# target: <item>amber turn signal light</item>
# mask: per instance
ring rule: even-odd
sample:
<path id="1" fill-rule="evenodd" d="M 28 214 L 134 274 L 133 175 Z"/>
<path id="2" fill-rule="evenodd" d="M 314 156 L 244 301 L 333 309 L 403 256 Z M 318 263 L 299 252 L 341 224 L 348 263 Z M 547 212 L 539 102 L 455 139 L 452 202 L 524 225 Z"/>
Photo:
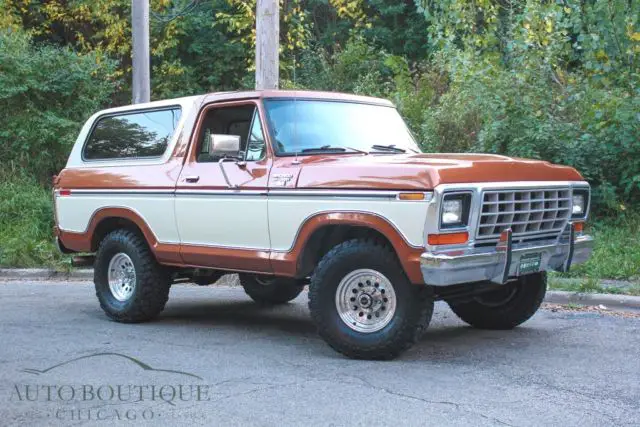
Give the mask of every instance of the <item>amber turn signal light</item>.
<path id="1" fill-rule="evenodd" d="M 582 222 L 575 222 L 574 225 L 574 231 L 577 232 L 583 232 L 584 227 L 584 223 Z"/>
<path id="2" fill-rule="evenodd" d="M 458 244 L 462 244 L 467 242 L 469 237 L 468 232 L 461 232 L 457 233 L 437 234 L 430 234 L 428 237 L 428 241 L 429 245 L 441 245 Z"/>
<path id="3" fill-rule="evenodd" d="M 423 193 L 401 193 L 397 196 L 399 200 L 411 200 L 415 201 L 420 200 L 424 200 L 425 198 L 425 194 Z"/>

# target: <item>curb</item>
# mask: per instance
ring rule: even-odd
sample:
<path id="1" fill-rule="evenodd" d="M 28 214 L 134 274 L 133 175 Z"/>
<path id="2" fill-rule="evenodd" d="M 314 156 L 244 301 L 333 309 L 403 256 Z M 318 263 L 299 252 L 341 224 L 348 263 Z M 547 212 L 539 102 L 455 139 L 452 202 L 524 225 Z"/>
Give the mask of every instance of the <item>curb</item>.
<path id="1" fill-rule="evenodd" d="M 0 279 L 5 280 L 48 280 L 52 279 L 63 280 L 88 280 L 93 279 L 93 269 L 78 269 L 66 272 L 67 271 L 59 271 L 51 269 L 0 269 Z"/>
<path id="2" fill-rule="evenodd" d="M 571 303 L 594 306 L 603 305 L 611 308 L 628 309 L 640 311 L 640 297 L 636 296 L 590 293 L 580 293 L 561 291 L 547 291 L 544 301 L 548 303 L 563 304 Z"/>

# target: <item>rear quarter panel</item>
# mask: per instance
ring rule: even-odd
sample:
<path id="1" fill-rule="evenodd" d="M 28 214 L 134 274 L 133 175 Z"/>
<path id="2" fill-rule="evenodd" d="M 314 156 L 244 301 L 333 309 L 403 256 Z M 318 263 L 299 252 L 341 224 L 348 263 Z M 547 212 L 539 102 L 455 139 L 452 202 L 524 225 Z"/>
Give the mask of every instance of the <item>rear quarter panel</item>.
<path id="1" fill-rule="evenodd" d="M 158 242 L 179 244 L 174 211 L 174 194 L 177 180 L 183 165 L 186 148 L 200 103 L 200 97 L 190 97 L 176 100 L 164 101 L 105 110 L 95 114 L 85 123 L 75 143 L 65 168 L 58 176 L 54 190 L 54 197 L 57 225 L 62 235 L 89 233 L 89 227 L 93 218 L 103 209 L 125 208 L 133 212 L 145 222 L 153 233 Z M 181 109 L 181 116 L 174 133 L 163 156 L 151 159 L 129 159 L 101 161 L 86 161 L 82 159 L 82 150 L 94 123 L 104 115 L 144 109 L 165 107 L 179 105 Z"/>

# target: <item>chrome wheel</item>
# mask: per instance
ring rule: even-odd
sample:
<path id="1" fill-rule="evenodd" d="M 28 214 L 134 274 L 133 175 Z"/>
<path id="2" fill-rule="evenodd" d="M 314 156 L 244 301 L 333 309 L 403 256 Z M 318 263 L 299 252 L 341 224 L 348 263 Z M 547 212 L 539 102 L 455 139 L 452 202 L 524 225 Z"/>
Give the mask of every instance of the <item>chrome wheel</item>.
<path id="1" fill-rule="evenodd" d="M 136 284 L 136 275 L 133 263 L 130 257 L 124 253 L 118 253 L 113 256 L 109 263 L 108 270 L 108 282 L 111 293 L 116 300 L 123 302 L 128 300 L 133 295 Z"/>
<path id="2" fill-rule="evenodd" d="M 343 322 L 355 331 L 366 333 L 372 333 L 385 327 L 394 316 L 396 308 L 396 295 L 392 284 L 382 273 L 369 269 L 358 269 L 346 275 L 340 282 L 336 291 L 335 303 L 339 315 Z"/>

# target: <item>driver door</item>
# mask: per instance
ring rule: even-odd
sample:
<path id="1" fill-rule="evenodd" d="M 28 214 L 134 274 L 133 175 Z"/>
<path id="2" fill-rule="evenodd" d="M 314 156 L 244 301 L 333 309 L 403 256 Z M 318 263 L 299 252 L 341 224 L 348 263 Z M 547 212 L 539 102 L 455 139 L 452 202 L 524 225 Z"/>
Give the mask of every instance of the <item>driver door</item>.
<path id="1" fill-rule="evenodd" d="M 181 242 L 181 256 L 185 264 L 204 267 L 267 273 L 271 271 L 269 256 L 270 243 L 268 229 L 267 200 L 267 186 L 271 161 L 267 155 L 267 148 L 264 136 L 259 105 L 251 101 L 215 104 L 205 107 L 198 120 L 191 147 L 177 185 L 175 206 L 178 231 Z M 209 152 L 210 134 L 235 135 L 240 137 L 241 161 L 220 161 L 221 157 Z"/>

